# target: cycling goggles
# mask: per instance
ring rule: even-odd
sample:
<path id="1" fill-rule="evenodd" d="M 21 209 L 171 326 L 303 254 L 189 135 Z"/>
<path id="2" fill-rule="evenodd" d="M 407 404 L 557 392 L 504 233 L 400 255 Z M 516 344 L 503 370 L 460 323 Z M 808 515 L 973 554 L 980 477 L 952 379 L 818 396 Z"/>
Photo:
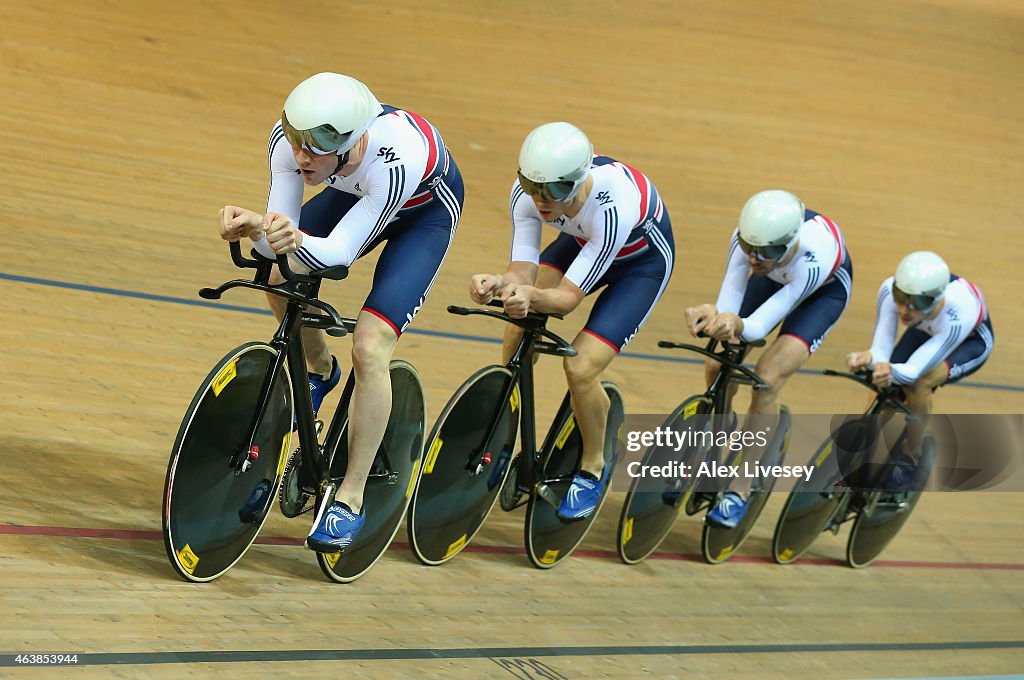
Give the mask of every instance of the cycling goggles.
<path id="1" fill-rule="evenodd" d="M 284 134 L 289 144 L 294 148 L 301 147 L 316 155 L 325 155 L 335 153 L 349 142 L 353 132 L 339 133 L 334 127 L 329 124 L 320 125 L 308 130 L 299 130 L 293 127 L 288 121 L 286 116 L 282 111 L 282 126 Z"/>
<path id="2" fill-rule="evenodd" d="M 781 245 L 754 246 L 746 242 L 741 236 L 737 236 L 741 248 L 748 256 L 752 255 L 757 259 L 761 261 L 776 261 L 784 257 L 793 242 Z"/>
<path id="3" fill-rule="evenodd" d="M 582 181 L 564 180 L 549 182 L 535 182 L 527 178 L 519 171 L 518 176 L 519 182 L 525 192 L 532 196 L 539 196 L 544 200 L 567 201 L 575 194 L 578 187 Z"/>
<path id="4" fill-rule="evenodd" d="M 903 305 L 915 310 L 926 313 L 930 311 L 942 295 L 936 296 L 918 294 L 914 295 L 904 292 L 894 284 L 892 291 L 894 301 L 898 304 Z"/>

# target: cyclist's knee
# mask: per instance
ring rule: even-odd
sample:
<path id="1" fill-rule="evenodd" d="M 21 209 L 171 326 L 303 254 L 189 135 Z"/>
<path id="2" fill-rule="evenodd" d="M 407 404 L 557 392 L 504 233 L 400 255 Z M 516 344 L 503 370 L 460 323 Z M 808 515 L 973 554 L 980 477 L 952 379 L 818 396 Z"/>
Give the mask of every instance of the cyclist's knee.
<path id="1" fill-rule="evenodd" d="M 920 380 L 911 385 L 903 387 L 906 406 L 913 412 L 919 414 L 925 414 L 930 413 L 934 387 L 922 380 Z"/>
<path id="2" fill-rule="evenodd" d="M 392 328 L 383 322 L 366 324 L 361 319 L 353 338 L 352 353 L 352 360 L 353 368 L 358 372 L 387 370 L 397 339 Z"/>
<path id="3" fill-rule="evenodd" d="M 597 381 L 603 371 L 604 366 L 602 362 L 596 361 L 594 357 L 589 356 L 585 353 L 581 353 L 573 357 L 566 357 L 563 361 L 564 370 L 570 387 L 581 387 L 589 385 Z"/>

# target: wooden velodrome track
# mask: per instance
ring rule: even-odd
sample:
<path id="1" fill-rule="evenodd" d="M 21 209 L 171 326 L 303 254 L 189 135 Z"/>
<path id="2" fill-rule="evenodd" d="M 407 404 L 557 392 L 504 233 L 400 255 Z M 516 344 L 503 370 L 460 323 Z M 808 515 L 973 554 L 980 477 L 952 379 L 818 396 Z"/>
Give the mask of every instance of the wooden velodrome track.
<path id="1" fill-rule="evenodd" d="M 847 352 L 869 345 L 876 287 L 910 249 L 933 248 L 984 290 L 993 315 L 998 348 L 986 367 L 964 385 L 940 391 L 937 408 L 950 413 L 1024 413 L 1024 313 L 1018 299 L 1022 254 L 1024 6 L 1012 0 L 943 0 L 723 3 L 688 1 L 499 4 L 486 1 L 294 4 L 276 2 L 74 3 L 43 0 L 0 4 L 0 150 L 2 377 L 0 396 L 0 652 L 78 652 L 87 677 L 239 676 L 399 678 L 568 677 L 897 677 L 1024 673 L 1024 499 L 1018 494 L 929 494 L 879 564 L 858 572 L 839 566 L 844 540 L 824 536 L 805 560 L 786 569 L 769 563 L 768 544 L 783 497 L 776 495 L 738 557 L 716 568 L 697 562 L 698 526 L 683 522 L 649 561 L 629 568 L 614 558 L 614 534 L 622 493 L 615 494 L 577 557 L 547 573 L 531 568 L 521 550 L 522 513 L 493 515 L 472 550 L 440 569 L 422 567 L 401 542 L 364 578 L 348 586 L 329 585 L 300 543 L 307 521 L 271 517 L 258 544 L 222 579 L 200 587 L 179 581 L 167 563 L 159 536 L 161 492 L 167 457 L 183 411 L 209 367 L 229 348 L 272 332 L 260 296 L 234 293 L 220 306 L 197 306 L 196 289 L 236 276 L 214 226 L 222 204 L 265 207 L 267 134 L 289 89 L 316 70 L 337 70 L 363 79 L 383 101 L 413 109 L 437 124 L 463 171 L 469 195 L 456 241 L 430 299 L 397 351 L 424 375 L 430 423 L 461 380 L 498 356 L 496 324 L 446 315 L 445 304 L 465 304 L 468 275 L 503 267 L 508 251 L 507 199 L 521 138 L 540 122 L 567 119 L 586 130 L 599 150 L 643 169 L 659 187 L 674 220 L 678 263 L 670 288 L 645 328 L 611 369 L 634 413 L 665 413 L 701 384 L 700 368 L 656 348 L 658 339 L 683 339 L 681 312 L 717 293 L 728 235 L 744 199 L 761 188 L 786 187 L 841 224 L 855 261 L 855 300 L 808 368 L 838 367 Z M 844 413 L 864 406 L 858 388 L 802 373 L 784 395 L 794 413 Z M 351 314 L 368 290 L 372 257 L 324 296 Z M 553 411 L 565 385 L 553 359 L 537 404 L 542 415 Z M 585 309 L 553 328 L 571 337 L 583 323 Z"/>

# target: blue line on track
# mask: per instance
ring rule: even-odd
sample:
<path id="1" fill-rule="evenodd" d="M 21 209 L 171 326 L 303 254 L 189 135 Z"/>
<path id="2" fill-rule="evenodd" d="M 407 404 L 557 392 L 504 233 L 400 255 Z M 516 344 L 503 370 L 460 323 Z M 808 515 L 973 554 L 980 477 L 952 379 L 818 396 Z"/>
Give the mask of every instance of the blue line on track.
<path id="1" fill-rule="evenodd" d="M 194 306 L 252 314 L 270 316 L 271 312 L 267 309 L 233 305 L 199 299 L 189 299 L 60 281 L 4 273 L 0 271 L 0 280 L 5 280 L 93 293 L 151 301 Z M 422 329 L 411 328 L 406 330 L 406 334 L 491 344 L 501 344 L 500 338 Z M 620 355 L 625 358 L 665 362 L 691 364 L 703 364 L 703 359 L 641 353 L 624 352 Z M 960 381 L 958 385 L 981 389 L 1016 392 L 1024 392 L 1024 386 L 967 381 Z M 820 371 L 813 369 L 799 369 L 798 373 L 820 375 Z"/>

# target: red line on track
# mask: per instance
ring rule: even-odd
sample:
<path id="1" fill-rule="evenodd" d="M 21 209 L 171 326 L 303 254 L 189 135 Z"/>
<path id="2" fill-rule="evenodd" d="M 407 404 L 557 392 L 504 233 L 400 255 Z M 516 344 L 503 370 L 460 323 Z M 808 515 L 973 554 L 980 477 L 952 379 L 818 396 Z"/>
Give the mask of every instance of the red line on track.
<path id="1" fill-rule="evenodd" d="M 155 531 L 0 524 L 0 535 L 46 536 L 72 538 L 93 538 L 127 540 L 162 540 L 162 532 Z M 1012 563 L 923 561 L 900 560 L 878 560 L 872 563 L 872 568 L 882 567 L 939 569 L 996 570 L 1024 571 L 1024 564 Z M 520 547 L 471 544 L 465 548 L 465 552 L 485 554 L 522 554 L 526 551 Z M 695 554 L 665 553 L 654 553 L 647 559 L 658 560 L 670 560 L 703 563 L 703 558 Z M 257 537 L 256 543 L 263 545 L 302 545 L 304 539 L 278 536 Z M 601 559 L 617 559 L 616 552 L 608 550 L 581 549 L 574 552 L 573 556 Z M 846 566 L 842 560 L 823 558 L 801 558 L 797 564 L 804 566 Z M 734 563 L 757 564 L 774 564 L 773 560 L 767 557 L 737 555 L 728 560 Z M 391 546 L 402 549 L 408 549 L 408 543 L 394 541 Z"/>

